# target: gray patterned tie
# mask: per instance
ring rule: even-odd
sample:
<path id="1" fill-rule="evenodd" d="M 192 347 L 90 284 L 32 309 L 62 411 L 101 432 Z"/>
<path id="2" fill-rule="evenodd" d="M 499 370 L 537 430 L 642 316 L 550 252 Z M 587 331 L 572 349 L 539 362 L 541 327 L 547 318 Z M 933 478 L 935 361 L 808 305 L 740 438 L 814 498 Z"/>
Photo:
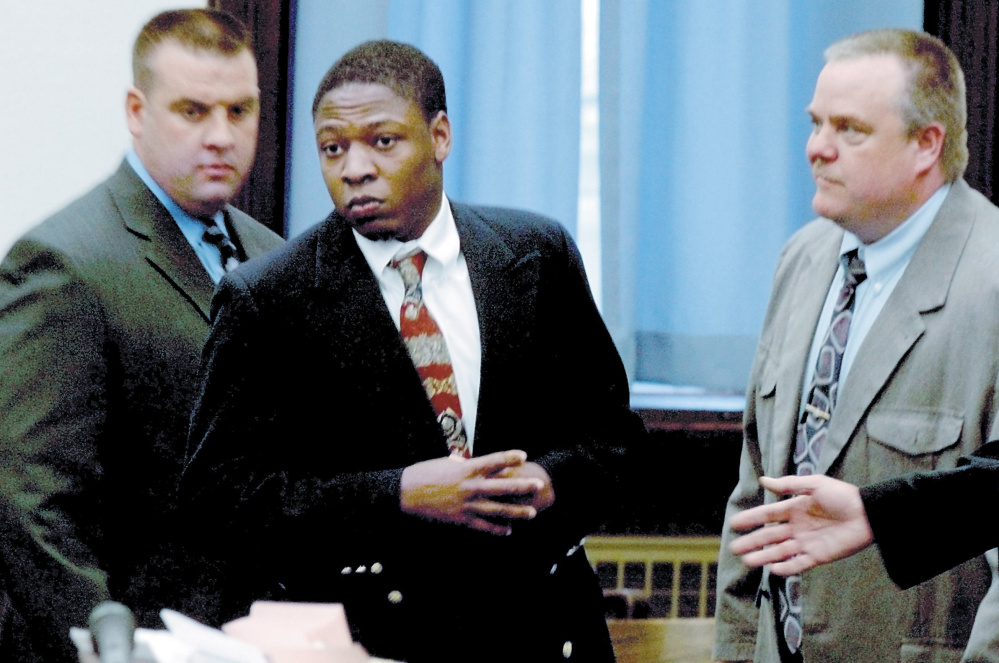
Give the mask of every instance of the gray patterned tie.
<path id="1" fill-rule="evenodd" d="M 823 446 L 826 440 L 830 418 L 837 400 L 840 369 L 852 319 L 856 289 L 867 277 L 863 262 L 855 249 L 842 255 L 841 260 L 845 273 L 844 282 L 837 299 L 829 327 L 819 352 L 809 393 L 798 428 L 792 460 L 796 475 L 810 475 L 815 473 Z M 802 634 L 802 609 L 801 576 L 796 575 L 785 578 L 771 575 L 771 596 L 776 598 L 774 608 L 777 624 L 778 645 L 781 661 L 794 662 L 804 661 L 801 654 Z"/>

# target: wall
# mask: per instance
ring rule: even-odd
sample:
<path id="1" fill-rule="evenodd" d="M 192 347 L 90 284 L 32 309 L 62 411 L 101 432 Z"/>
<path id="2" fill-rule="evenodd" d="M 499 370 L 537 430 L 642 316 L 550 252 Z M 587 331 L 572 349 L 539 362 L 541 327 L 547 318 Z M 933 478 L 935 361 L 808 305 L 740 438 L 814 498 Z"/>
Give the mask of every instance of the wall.
<path id="1" fill-rule="evenodd" d="M 124 116 L 125 93 L 131 82 L 131 46 L 141 26 L 156 13 L 167 8 L 204 7 L 207 3 L 178 0 L 107 0 L 97 3 L 63 0 L 32 2 L 0 1 L 4 30 L 0 45 L 0 117 L 4 126 L 0 136 L 0 198 L 4 206 L 4 218 L 0 226 L 0 256 L 6 252 L 17 237 L 109 175 L 117 166 L 130 143 Z"/>

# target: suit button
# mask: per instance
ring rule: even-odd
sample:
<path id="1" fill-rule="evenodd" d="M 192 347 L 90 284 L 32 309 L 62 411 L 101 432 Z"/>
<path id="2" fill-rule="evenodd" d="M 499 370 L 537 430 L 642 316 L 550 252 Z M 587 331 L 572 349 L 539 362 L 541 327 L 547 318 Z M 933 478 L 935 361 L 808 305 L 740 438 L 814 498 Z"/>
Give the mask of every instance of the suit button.
<path id="1" fill-rule="evenodd" d="M 395 604 L 399 604 L 403 600 L 403 596 L 401 592 L 397 590 L 392 590 L 388 595 L 388 599 L 390 603 Z"/>
<path id="2" fill-rule="evenodd" d="M 563 657 L 567 659 L 571 657 L 573 648 L 572 641 L 566 641 L 563 646 L 562 651 Z"/>
<path id="3" fill-rule="evenodd" d="M 383 566 L 381 563 L 375 562 L 377 563 L 372 564 L 370 569 L 373 574 L 380 574 L 383 570 Z"/>

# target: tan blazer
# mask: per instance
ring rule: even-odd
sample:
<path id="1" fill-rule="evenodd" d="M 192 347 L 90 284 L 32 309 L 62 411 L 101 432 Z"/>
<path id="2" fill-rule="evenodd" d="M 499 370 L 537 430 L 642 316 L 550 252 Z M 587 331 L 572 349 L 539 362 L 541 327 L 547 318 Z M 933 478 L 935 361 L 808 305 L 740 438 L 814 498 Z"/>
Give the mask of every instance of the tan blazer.
<path id="1" fill-rule="evenodd" d="M 961 180 L 955 184 L 897 286 L 861 346 L 841 391 L 819 467 L 821 472 L 859 485 L 918 470 L 953 467 L 960 456 L 999 436 L 994 423 L 999 373 L 999 210 Z M 977 660 L 984 649 L 999 652 L 999 619 L 977 625 L 975 637 L 969 641 L 973 618 L 991 579 L 990 565 L 981 557 L 906 592 L 893 585 L 874 546 L 856 556 L 806 573 L 803 580 L 805 603 L 805 659 L 810 663 L 845 660 L 852 663 L 925 660 L 958 662 L 967 643 L 970 660 Z M 737 486 L 729 499 L 726 521 L 736 512 L 774 498 L 761 492 L 757 477 L 788 474 L 807 356 L 826 293 L 836 270 L 842 229 L 828 220 L 817 219 L 792 236 L 779 259 L 772 295 L 747 390 L 744 444 Z M 726 549 L 732 535 L 726 528 L 719 565 L 716 659 L 776 661 L 773 618 L 767 599 L 756 609 L 757 589 L 767 584 L 767 570 L 748 571 Z"/>

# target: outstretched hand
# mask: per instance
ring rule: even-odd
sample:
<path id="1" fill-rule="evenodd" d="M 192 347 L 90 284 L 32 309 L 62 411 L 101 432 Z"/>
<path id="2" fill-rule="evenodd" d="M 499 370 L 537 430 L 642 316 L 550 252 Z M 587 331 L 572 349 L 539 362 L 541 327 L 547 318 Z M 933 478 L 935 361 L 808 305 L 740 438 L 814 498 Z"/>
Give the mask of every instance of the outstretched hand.
<path id="1" fill-rule="evenodd" d="M 445 457 L 420 462 L 406 468 L 401 476 L 400 505 L 404 512 L 426 518 L 465 526 L 498 535 L 510 534 L 512 521 L 532 519 L 549 504 L 545 495 L 552 490 L 546 472 L 542 478 L 532 469 L 533 463 L 526 463 L 526 452 L 511 450 L 468 459 Z"/>
<path id="2" fill-rule="evenodd" d="M 731 541 L 730 551 L 741 556 L 744 563 L 752 567 L 772 564 L 771 571 L 782 576 L 798 574 L 813 567 L 847 557 L 861 550 L 874 541 L 858 487 L 820 474 L 808 476 L 788 476 L 777 479 L 762 477 L 760 482 L 763 487 L 778 495 L 795 495 L 788 499 L 746 510 L 732 517 L 730 525 L 737 531 L 767 525 Z"/>

